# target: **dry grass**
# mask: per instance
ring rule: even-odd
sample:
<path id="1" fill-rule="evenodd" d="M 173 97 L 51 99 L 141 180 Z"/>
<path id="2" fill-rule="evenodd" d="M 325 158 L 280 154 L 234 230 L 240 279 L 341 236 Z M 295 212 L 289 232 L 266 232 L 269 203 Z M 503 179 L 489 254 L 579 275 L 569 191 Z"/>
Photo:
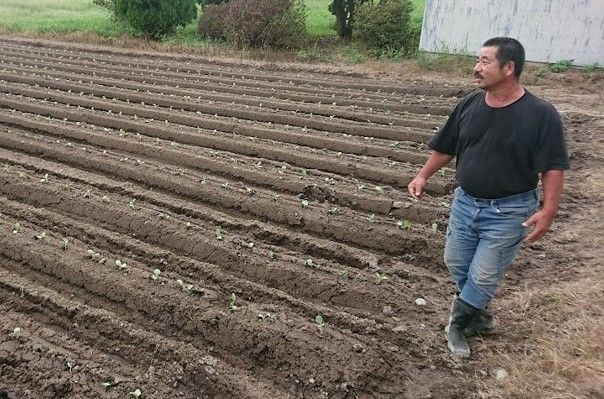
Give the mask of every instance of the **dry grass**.
<path id="1" fill-rule="evenodd" d="M 604 352 L 602 334 L 604 327 L 602 312 L 604 301 L 603 275 L 595 264 L 595 271 L 576 282 L 561 282 L 544 289 L 540 287 L 523 289 L 499 302 L 498 307 L 507 310 L 505 317 L 507 339 L 492 346 L 483 355 L 485 368 L 501 365 L 509 374 L 509 378 L 498 381 L 491 374 L 477 383 L 481 390 L 476 397 L 493 399 L 514 398 L 583 399 L 604 397 Z"/>

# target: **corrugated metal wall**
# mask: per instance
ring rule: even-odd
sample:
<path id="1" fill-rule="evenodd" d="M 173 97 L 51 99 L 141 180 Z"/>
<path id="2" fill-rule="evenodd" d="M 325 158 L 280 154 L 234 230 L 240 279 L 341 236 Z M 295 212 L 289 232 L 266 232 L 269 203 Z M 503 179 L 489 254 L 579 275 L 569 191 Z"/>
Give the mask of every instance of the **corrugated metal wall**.
<path id="1" fill-rule="evenodd" d="M 518 39 L 525 47 L 527 60 L 553 63 L 562 60 L 574 59 L 574 65 L 590 65 L 597 63 L 604 66 L 604 0 L 426 0 L 420 44 L 420 49 L 431 52 L 448 53 L 476 54 L 484 40 L 496 36 L 510 36 Z"/>

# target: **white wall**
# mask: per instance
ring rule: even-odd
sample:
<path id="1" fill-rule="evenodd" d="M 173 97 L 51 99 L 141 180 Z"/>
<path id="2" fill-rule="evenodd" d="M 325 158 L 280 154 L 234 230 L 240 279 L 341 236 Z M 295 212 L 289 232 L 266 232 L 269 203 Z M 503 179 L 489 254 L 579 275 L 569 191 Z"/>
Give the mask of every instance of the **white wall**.
<path id="1" fill-rule="evenodd" d="M 475 55 L 486 39 L 497 36 L 510 36 L 519 40 L 525 47 L 527 60 L 554 63 L 561 60 L 574 59 L 573 65 L 581 65 L 604 64 L 604 0 L 426 0 L 420 44 L 420 49 L 431 52 Z"/>

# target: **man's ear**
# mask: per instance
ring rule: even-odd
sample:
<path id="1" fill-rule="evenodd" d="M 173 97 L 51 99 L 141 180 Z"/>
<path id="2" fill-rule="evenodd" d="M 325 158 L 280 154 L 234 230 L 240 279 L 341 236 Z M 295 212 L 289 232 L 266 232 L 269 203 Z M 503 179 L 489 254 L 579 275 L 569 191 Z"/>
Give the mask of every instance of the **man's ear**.
<path id="1" fill-rule="evenodd" d="M 504 72 L 506 76 L 510 76 L 510 75 L 514 74 L 515 68 L 515 63 L 512 61 L 508 61 L 504 66 Z"/>

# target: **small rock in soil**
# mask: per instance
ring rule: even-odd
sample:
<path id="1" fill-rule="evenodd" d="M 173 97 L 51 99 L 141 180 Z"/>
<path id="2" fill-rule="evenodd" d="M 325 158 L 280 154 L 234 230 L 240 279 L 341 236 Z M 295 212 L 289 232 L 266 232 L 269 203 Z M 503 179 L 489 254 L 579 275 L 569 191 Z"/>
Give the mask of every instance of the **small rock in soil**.
<path id="1" fill-rule="evenodd" d="M 500 381 L 503 380 L 507 379 L 509 376 L 508 372 L 504 369 L 503 368 L 499 368 L 493 371 L 496 379 Z"/>
<path id="2" fill-rule="evenodd" d="M 425 299 L 423 298 L 417 298 L 415 301 L 416 305 L 421 306 L 425 306 L 427 303 Z"/>

